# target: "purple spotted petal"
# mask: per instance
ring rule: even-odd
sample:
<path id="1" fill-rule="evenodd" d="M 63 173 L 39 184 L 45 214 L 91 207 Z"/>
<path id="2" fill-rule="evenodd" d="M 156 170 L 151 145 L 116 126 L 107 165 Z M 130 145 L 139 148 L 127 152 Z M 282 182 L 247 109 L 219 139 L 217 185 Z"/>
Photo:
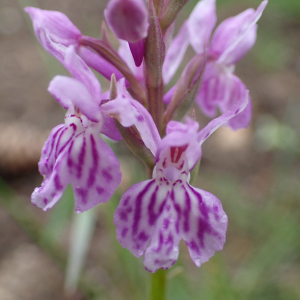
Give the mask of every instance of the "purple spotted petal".
<path id="1" fill-rule="evenodd" d="M 171 43 L 166 54 L 166 55 L 163 67 L 163 72 L 164 84 L 168 84 L 176 72 L 182 60 L 187 48 L 189 44 L 189 37 L 188 28 L 186 23 L 185 22 L 178 34 Z"/>
<path id="2" fill-rule="evenodd" d="M 228 219 L 226 214 L 223 210 L 221 202 L 213 195 L 211 193 L 198 189 L 187 184 L 182 186 L 176 190 L 175 198 L 179 203 L 179 199 L 181 199 L 182 205 L 181 211 L 182 215 L 182 236 L 188 247 L 190 255 L 196 265 L 200 267 L 202 263 L 206 262 L 214 255 L 215 251 L 219 251 L 222 250 L 226 239 L 226 234 Z"/>
<path id="3" fill-rule="evenodd" d="M 39 32 L 41 27 L 42 28 L 47 31 L 50 38 L 54 43 L 65 45 L 63 46 L 75 45 L 78 43 L 78 39 L 81 35 L 81 34 L 77 27 L 69 20 L 67 16 L 66 16 L 60 12 L 43 10 L 37 8 L 31 7 L 26 7 L 24 10 L 29 14 L 31 18 L 33 23 L 34 31 L 39 41 L 40 37 Z M 45 45 L 40 41 L 43 47 Z"/>
<path id="4" fill-rule="evenodd" d="M 175 121 L 170 121 L 167 125 L 166 130 L 167 134 L 158 146 L 158 150 L 156 154 L 156 162 L 161 161 L 161 156 L 167 149 L 171 147 L 179 149 L 177 154 L 174 155 L 179 159 L 180 155 L 183 150 L 186 154 L 189 168 L 190 171 L 195 165 L 201 156 L 201 148 L 197 140 L 197 136 L 198 132 L 199 124 L 188 117 L 185 124 Z"/>
<path id="5" fill-rule="evenodd" d="M 70 77 L 62 76 L 56 76 L 49 84 L 48 90 L 64 108 L 68 109 L 72 105 L 80 109 L 80 110 L 86 117 L 92 121 L 97 122 L 101 119 L 102 116 L 100 110 L 99 105 L 96 103 L 88 90 L 85 85 L 76 79 Z"/>
<path id="6" fill-rule="evenodd" d="M 217 129 L 224 124 L 229 121 L 240 113 L 245 109 L 249 102 L 250 97 L 249 96 L 249 92 L 248 90 L 244 90 L 244 92 L 238 100 L 238 101 L 233 104 L 228 111 L 224 113 L 224 114 L 208 123 L 208 125 L 201 130 L 198 134 L 198 141 L 200 145 Z"/>
<path id="7" fill-rule="evenodd" d="M 157 218 L 155 226 L 151 236 L 151 242 L 145 253 L 144 265 L 147 270 L 154 273 L 158 270 L 158 268 L 168 269 L 174 265 L 178 258 L 179 252 L 179 243 L 181 239 L 180 220 L 179 221 L 180 208 L 180 204 L 176 203 L 176 197 L 174 192 L 169 192 L 169 197 L 161 198 L 161 192 L 164 188 L 163 185 L 158 188 L 156 196 L 156 205 L 152 205 L 154 211 L 157 211 L 162 205 L 163 207 L 162 211 Z M 151 197 L 154 198 L 155 194 Z M 151 199 L 153 204 L 154 201 Z"/>
<path id="8" fill-rule="evenodd" d="M 93 124 L 86 128 L 82 124 L 82 120 L 77 117 L 70 117 L 65 121 L 68 121 L 66 126 L 61 126 L 57 127 L 51 132 L 50 136 L 43 149 L 41 160 L 39 166 L 41 174 L 45 176 L 41 187 L 35 189 L 32 195 L 32 200 L 33 204 L 46 210 L 50 209 L 61 197 L 67 185 L 71 183 L 74 189 L 75 203 L 75 212 L 81 212 L 85 211 L 100 203 L 107 202 L 113 194 L 115 189 L 119 184 L 121 179 L 121 175 L 118 162 L 112 151 L 99 136 L 98 124 Z"/>
<path id="9" fill-rule="evenodd" d="M 149 25 L 148 18 L 148 12 L 146 8 L 145 4 L 143 0 L 110 0 L 105 11 L 105 16 L 108 23 L 110 27 L 118 38 L 134 43 L 146 37 Z"/>
<path id="10" fill-rule="evenodd" d="M 269 1 L 265 0 L 259 6 L 256 11 L 249 9 L 237 16 L 228 20 L 224 21 L 226 23 L 221 27 L 214 43 L 217 45 L 224 36 L 222 38 L 223 30 L 226 35 L 227 26 L 234 24 L 235 28 L 230 30 L 229 29 L 230 33 L 227 37 L 228 43 L 227 45 L 226 41 L 224 46 L 218 47 L 223 50 L 221 55 L 218 59 L 218 63 L 229 63 L 236 60 L 243 55 L 243 51 L 245 51 L 245 44 L 247 45 L 246 50 L 253 42 L 253 32 L 248 35 L 248 33 L 255 25 L 261 16 L 268 2 Z M 241 41 L 244 45 L 239 49 L 235 50 L 236 46 L 238 48 Z M 245 42 L 245 40 L 242 42 L 243 39 L 249 40 Z M 221 46 L 223 44 L 224 40 L 221 42 Z"/>
<path id="11" fill-rule="evenodd" d="M 145 251 L 148 246 L 157 219 L 160 215 L 163 209 L 165 204 L 162 200 L 167 196 L 168 192 L 163 189 L 158 193 L 158 187 L 154 179 L 141 182 L 132 186 L 122 197 L 118 207 L 115 212 L 114 219 L 114 223 L 116 227 L 117 238 L 123 247 L 124 247 L 131 251 L 135 256 L 140 257 Z"/>
<path id="12" fill-rule="evenodd" d="M 83 134 L 76 137 L 76 139 L 69 149 L 68 158 L 68 171 L 71 176 L 70 181 L 74 190 L 75 204 L 75 211 L 79 213 L 90 209 L 100 203 L 104 203 L 108 201 L 121 181 L 121 175 L 119 162 L 110 148 L 100 137 L 97 130 L 89 127 Z"/>
<path id="13" fill-rule="evenodd" d="M 204 48 L 209 45 L 209 40 L 213 29 L 216 23 L 215 0 L 203 0 L 198 2 L 198 3 L 191 14 L 188 20 L 188 25 L 190 40 L 190 42 L 194 49 L 197 53 L 201 53 L 205 50 Z"/>

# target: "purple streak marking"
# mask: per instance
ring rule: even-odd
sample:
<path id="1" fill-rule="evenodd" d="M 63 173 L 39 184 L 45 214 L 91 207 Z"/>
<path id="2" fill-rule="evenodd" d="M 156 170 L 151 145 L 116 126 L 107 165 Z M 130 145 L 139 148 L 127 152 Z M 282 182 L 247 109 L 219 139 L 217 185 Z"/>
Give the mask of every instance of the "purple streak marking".
<path id="1" fill-rule="evenodd" d="M 140 220 L 141 219 L 141 215 L 142 203 L 144 195 L 147 193 L 150 188 L 155 182 L 155 180 L 151 180 L 142 191 L 137 195 L 135 203 L 135 207 L 133 223 L 132 228 L 132 234 L 135 235 L 137 234 Z"/>
<path id="2" fill-rule="evenodd" d="M 98 168 L 99 162 L 99 155 L 96 147 L 96 143 L 94 138 L 93 135 L 90 135 L 90 139 L 92 147 L 92 150 L 93 166 L 89 171 L 89 176 L 87 181 L 87 185 L 89 189 L 90 188 L 94 185 Z"/>
<path id="3" fill-rule="evenodd" d="M 184 219 L 183 228 L 184 232 L 189 232 L 190 230 L 190 220 L 191 204 L 191 200 L 187 191 L 185 187 L 183 187 L 185 195 L 185 210 L 184 208 L 183 215 Z"/>

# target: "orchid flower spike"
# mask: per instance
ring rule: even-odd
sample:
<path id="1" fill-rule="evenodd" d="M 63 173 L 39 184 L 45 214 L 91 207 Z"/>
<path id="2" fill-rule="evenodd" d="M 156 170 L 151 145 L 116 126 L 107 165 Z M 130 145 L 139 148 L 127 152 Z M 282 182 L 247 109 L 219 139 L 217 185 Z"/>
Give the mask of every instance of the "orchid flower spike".
<path id="1" fill-rule="evenodd" d="M 228 112 L 210 122 L 205 128 L 198 132 L 198 123 L 190 119 L 184 124 L 174 121 L 169 122 L 167 126 L 167 136 L 160 141 L 156 141 L 156 165 L 153 172 L 153 178 L 134 185 L 122 196 L 120 203 L 115 213 L 114 220 L 118 239 L 122 246 L 131 251 L 135 256 L 139 257 L 145 254 L 144 263 L 145 268 L 151 272 L 156 272 L 158 268 L 168 269 L 176 262 L 179 252 L 179 243 L 182 238 L 188 247 L 191 258 L 198 267 L 212 257 L 215 252 L 223 248 L 227 226 L 227 215 L 223 210 L 221 202 L 212 194 L 189 185 L 190 172 L 200 158 L 201 154 L 201 145 L 216 129 L 236 116 L 244 110 L 249 101 L 248 90 L 231 108 Z"/>

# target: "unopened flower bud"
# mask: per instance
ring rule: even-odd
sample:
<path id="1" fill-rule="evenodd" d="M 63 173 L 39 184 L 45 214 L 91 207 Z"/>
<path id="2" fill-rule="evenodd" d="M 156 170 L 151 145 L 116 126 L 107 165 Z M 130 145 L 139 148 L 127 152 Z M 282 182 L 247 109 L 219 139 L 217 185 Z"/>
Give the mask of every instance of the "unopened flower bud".
<path id="1" fill-rule="evenodd" d="M 143 0 L 110 0 L 107 6 L 105 13 L 106 18 L 109 25 L 117 37 L 132 43 L 134 43 L 146 37 L 149 25 L 148 18 L 148 12 L 146 8 L 145 4 Z"/>

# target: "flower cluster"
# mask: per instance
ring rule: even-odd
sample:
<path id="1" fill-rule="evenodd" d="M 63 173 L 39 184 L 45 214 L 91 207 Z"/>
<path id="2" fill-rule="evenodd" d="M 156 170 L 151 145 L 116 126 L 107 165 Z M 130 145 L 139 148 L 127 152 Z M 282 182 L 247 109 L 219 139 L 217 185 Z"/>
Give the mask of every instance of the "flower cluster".
<path id="1" fill-rule="evenodd" d="M 251 106 L 249 94 L 245 86 L 234 73 L 234 66 L 254 44 L 256 37 L 257 23 L 268 1 L 263 1 L 257 10 L 249 9 L 236 16 L 223 21 L 210 37 L 216 22 L 215 0 L 201 0 L 173 39 L 174 24 L 178 13 L 189 0 L 146 0 L 110 0 L 105 11 L 107 24 L 119 40 L 120 46 L 117 52 L 109 41 L 107 25 L 103 22 L 101 39 L 84 36 L 63 13 L 30 7 L 24 8 L 32 20 L 35 34 L 44 49 L 60 61 L 73 77 L 57 76 L 50 82 L 48 90 L 60 104 L 67 110 L 64 123 L 54 128 L 44 146 L 39 164 L 39 171 L 44 177 L 42 185 L 34 190 L 32 197 L 33 204 L 46 210 L 50 209 L 61 197 L 67 185 L 71 184 L 74 191 L 76 213 L 83 212 L 97 205 L 108 201 L 121 181 L 120 165 L 112 150 L 100 137 L 100 133 L 116 141 L 123 139 L 131 151 L 144 162 L 153 173 L 152 178 L 134 185 L 122 196 L 114 217 L 118 241 L 138 257 L 145 254 L 144 263 L 146 269 L 154 273 L 158 268 L 169 269 L 178 259 L 180 239 L 185 241 L 191 257 L 198 267 L 215 253 L 223 248 L 227 226 L 227 217 L 219 200 L 212 194 L 194 187 L 190 183 L 191 172 L 201 159 L 201 144 L 220 126 L 227 125 L 234 129 L 247 127 L 251 118 Z M 182 119 L 195 101 L 208 117 L 214 117 L 217 108 L 223 113 L 200 130 L 198 122 L 188 117 L 181 123 Z M 178 81 L 167 91 L 167 87 L 177 70 L 189 45 L 197 52 L 184 69 Z M 110 91 L 102 93 L 100 84 L 90 67 L 111 81 Z"/>

